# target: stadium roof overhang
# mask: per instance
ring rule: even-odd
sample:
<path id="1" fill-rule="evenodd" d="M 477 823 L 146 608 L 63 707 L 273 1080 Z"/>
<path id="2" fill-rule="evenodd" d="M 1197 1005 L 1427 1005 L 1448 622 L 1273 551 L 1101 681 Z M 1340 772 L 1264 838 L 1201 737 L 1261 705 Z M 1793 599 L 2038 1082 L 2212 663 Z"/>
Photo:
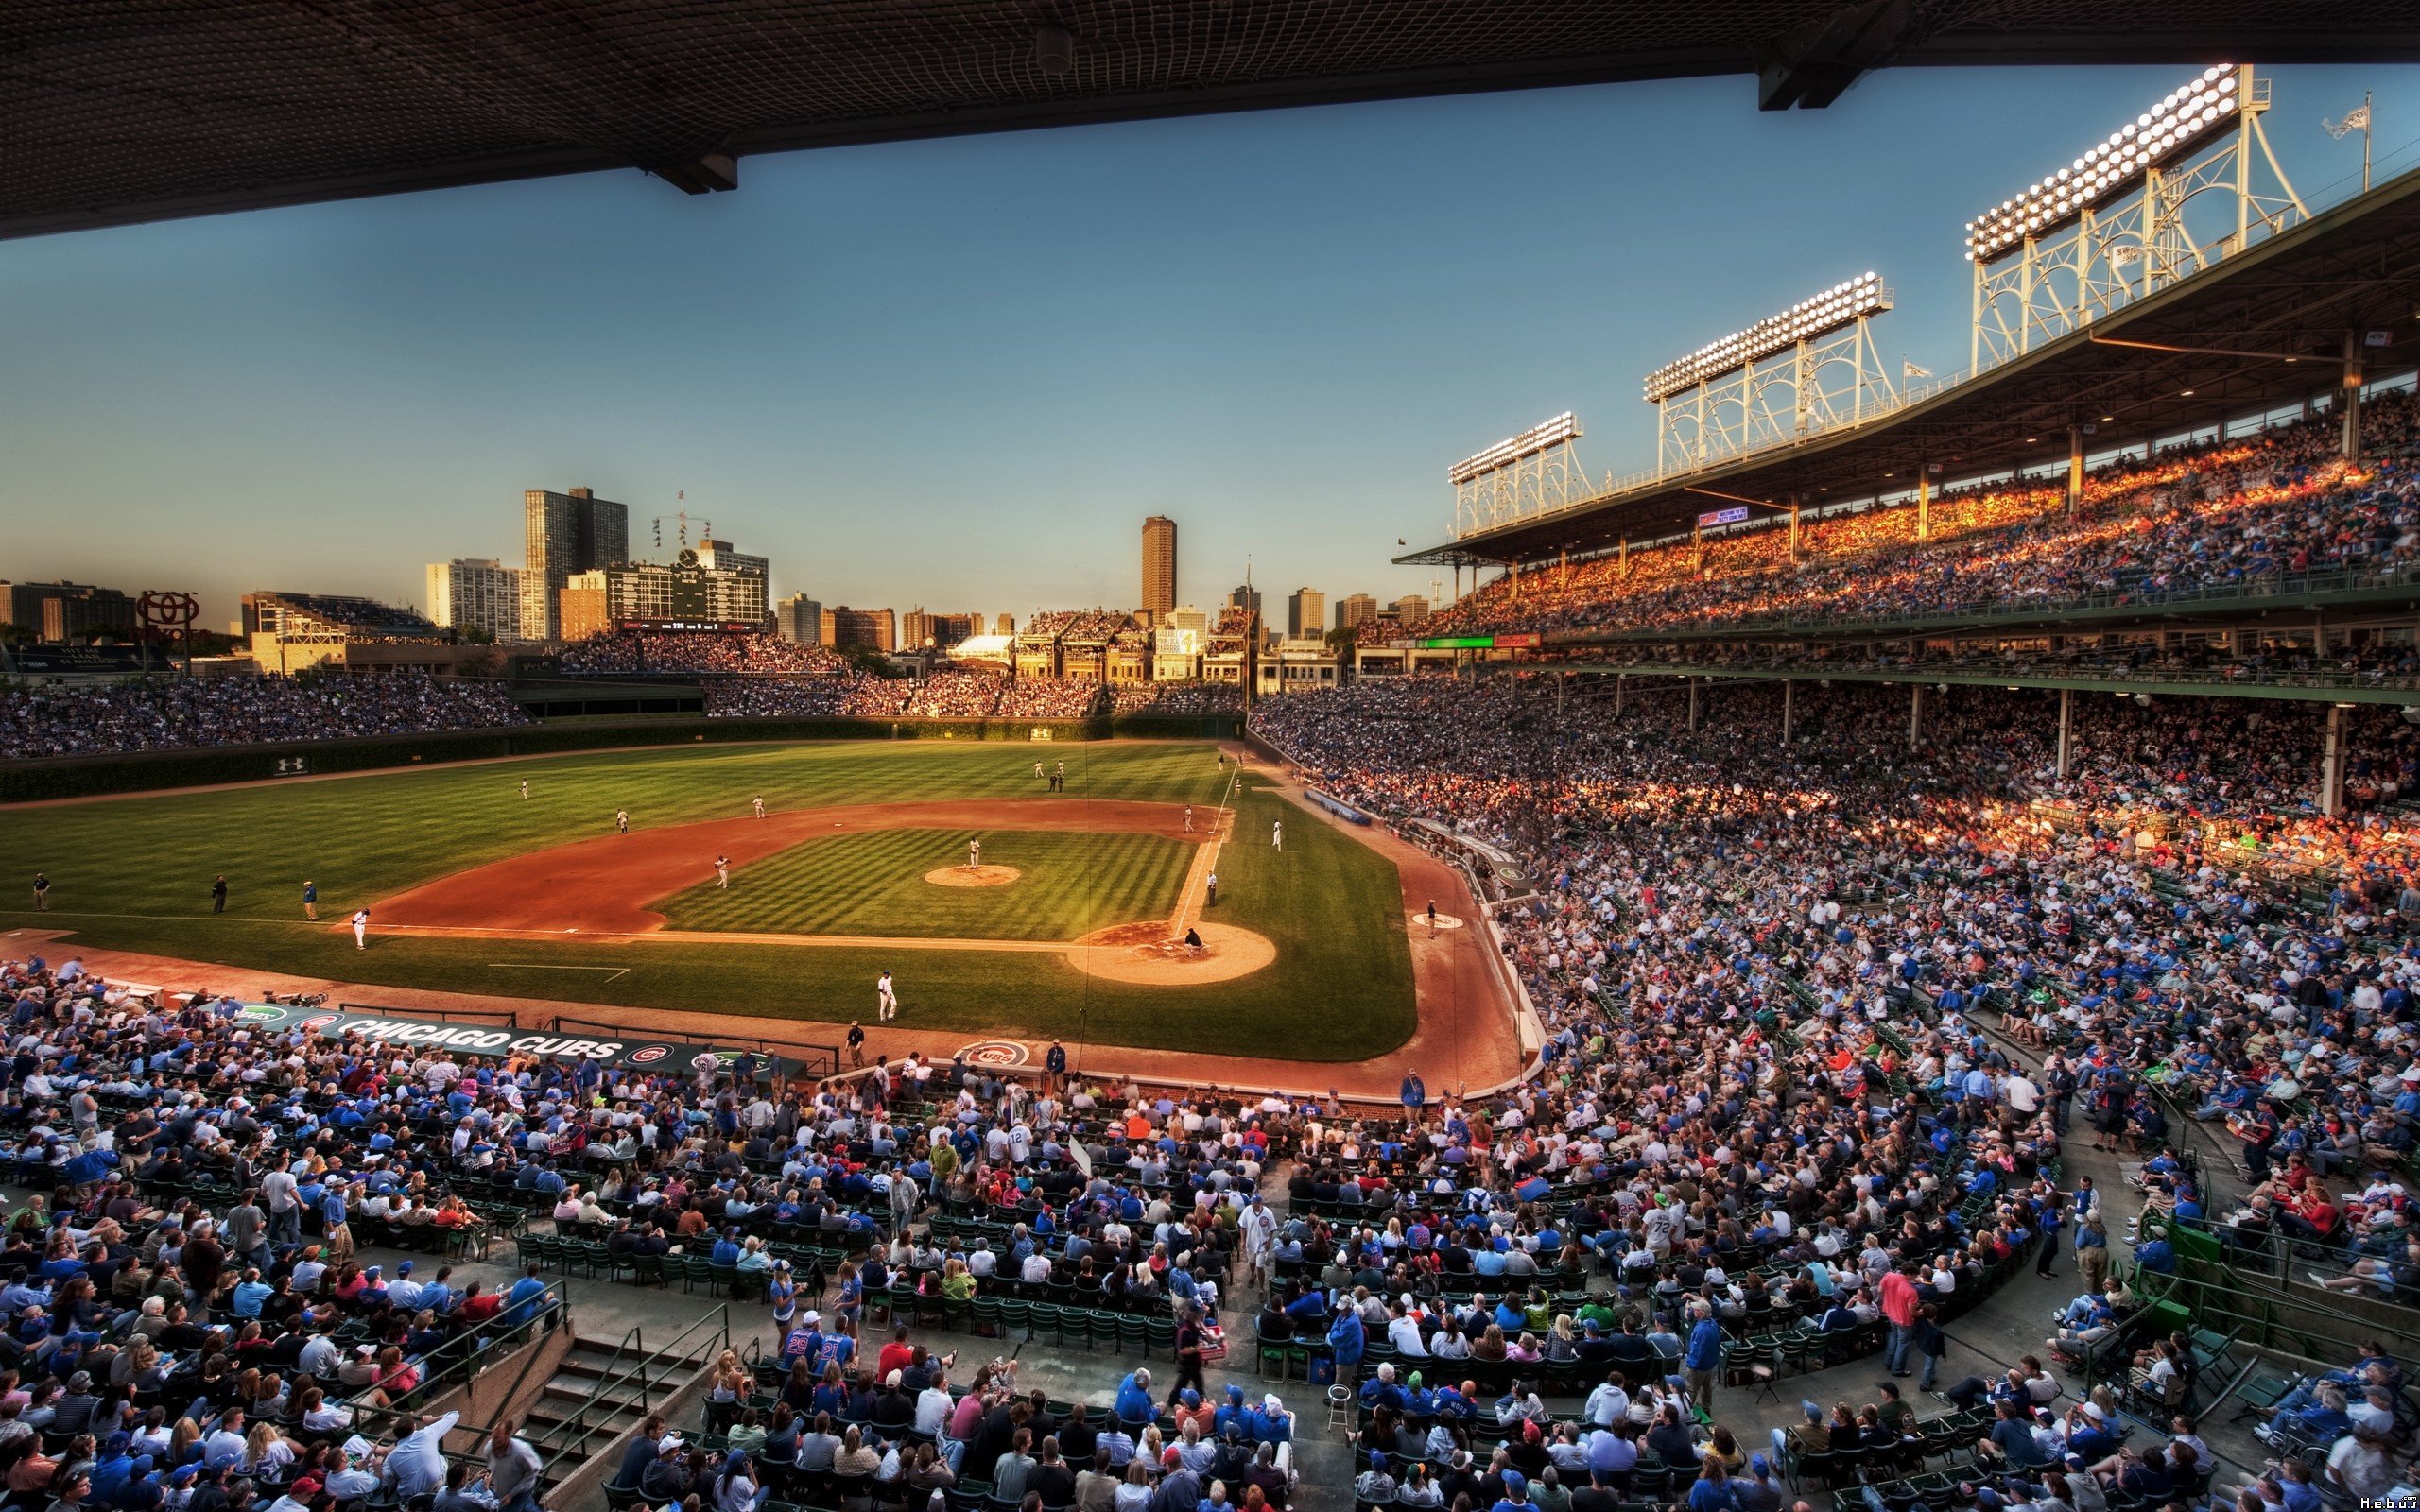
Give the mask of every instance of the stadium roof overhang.
<path id="1" fill-rule="evenodd" d="M 2388 332 L 2392 345 L 2361 350 L 2373 377 L 2420 361 L 2420 172 L 2415 169 L 2109 317 L 1874 422 L 1826 432 L 1801 442 L 1398 556 L 1402 564 L 1499 564 L 1597 552 L 1686 532 L 1701 513 L 1746 501 L 1786 510 L 1793 496 L 1808 510 L 1912 489 L 1925 467 L 1939 483 L 2065 461 L 2070 423 L 2094 427 L 2086 452 L 2170 436 L 2339 387 L 2346 333 Z"/>
<path id="2" fill-rule="evenodd" d="M 2420 17 L 2382 0 L 2135 0 L 2125 7 L 2080 8 L 2068 0 L 1760 0 L 1685 7 L 1667 0 L 1080 0 L 1049 7 L 1002 0 L 727 0 L 717 5 L 582 4 L 576 0 L 454 0 L 441 7 L 377 0 L 216 0 L 209 5 L 16 0 L 0 20 L 0 237 L 614 167 L 639 168 L 694 194 L 735 187 L 741 157 L 793 148 L 1392 97 L 1734 73 L 1755 75 L 1754 101 L 1766 110 L 1826 105 L 1866 70 L 1889 64 L 2420 60 Z"/>

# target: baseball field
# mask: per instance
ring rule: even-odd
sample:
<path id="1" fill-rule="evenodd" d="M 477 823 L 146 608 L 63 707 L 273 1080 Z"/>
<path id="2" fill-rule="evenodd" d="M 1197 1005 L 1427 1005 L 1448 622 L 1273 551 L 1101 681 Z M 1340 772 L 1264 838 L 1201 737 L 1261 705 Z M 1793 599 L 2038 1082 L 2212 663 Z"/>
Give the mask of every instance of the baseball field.
<path id="1" fill-rule="evenodd" d="M 12 880 L 0 925 L 72 931 L 46 953 L 110 948 L 355 983 L 841 1024 L 874 1018 L 874 979 L 888 969 L 897 983 L 900 1027 L 1326 1061 L 1364 1059 L 1404 1044 L 1418 1021 L 1403 895 L 1394 862 L 1298 809 L 1200 743 L 1120 742 L 1017 747 L 922 742 L 697 747 L 586 754 L 0 809 L 0 874 Z M 22 884 L 39 870 L 51 878 L 50 911 L 37 915 Z M 358 952 L 346 920 L 367 908 L 369 949 Z M 1066 769 L 1062 791 L 1035 776 L 1035 760 Z M 303 918 L 304 885 L 317 884 L 319 920 Z M 213 912 L 211 885 L 224 874 L 226 911 Z"/>

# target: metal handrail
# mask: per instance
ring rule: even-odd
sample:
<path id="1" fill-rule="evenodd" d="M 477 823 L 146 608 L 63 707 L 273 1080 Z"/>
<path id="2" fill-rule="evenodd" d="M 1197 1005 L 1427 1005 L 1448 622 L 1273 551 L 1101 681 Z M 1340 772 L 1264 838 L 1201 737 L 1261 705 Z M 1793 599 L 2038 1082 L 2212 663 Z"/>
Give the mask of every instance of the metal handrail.
<path id="1" fill-rule="evenodd" d="M 357 1421 L 377 1413 L 408 1414 L 417 1410 L 417 1404 L 452 1383 L 446 1379 L 454 1369 L 468 1360 L 449 1360 L 441 1367 L 428 1370 L 417 1385 L 381 1407 L 371 1403 L 367 1398 L 378 1389 L 375 1383 L 341 1402 Z M 514 1346 L 513 1341 L 534 1342 L 543 1332 L 550 1332 L 557 1321 L 570 1318 L 567 1282 L 557 1282 L 565 1289 L 536 1308 L 529 1317 L 495 1336 L 484 1349 L 474 1352 L 469 1358 Z M 523 1363 L 525 1374 L 535 1353 L 531 1350 Z M 466 1335 L 446 1342 L 441 1349 L 449 1349 Z"/>
<path id="2" fill-rule="evenodd" d="M 643 1325 L 631 1325 L 609 1357 L 605 1376 L 572 1415 L 548 1426 L 546 1438 L 560 1452 L 585 1453 L 590 1439 L 604 1431 L 601 1425 L 591 1425 L 590 1413 L 601 1407 L 610 1415 L 627 1405 L 611 1400 L 615 1389 L 636 1381 L 638 1391 L 637 1410 L 643 1418 L 650 1409 L 649 1364 L 662 1357 L 675 1354 L 689 1338 L 711 1322 L 715 1346 L 727 1350 L 731 1338 L 728 1302 L 701 1314 L 660 1347 L 649 1350 L 645 1342 Z M 614 1366 L 627 1355 L 630 1363 L 615 1372 Z"/>

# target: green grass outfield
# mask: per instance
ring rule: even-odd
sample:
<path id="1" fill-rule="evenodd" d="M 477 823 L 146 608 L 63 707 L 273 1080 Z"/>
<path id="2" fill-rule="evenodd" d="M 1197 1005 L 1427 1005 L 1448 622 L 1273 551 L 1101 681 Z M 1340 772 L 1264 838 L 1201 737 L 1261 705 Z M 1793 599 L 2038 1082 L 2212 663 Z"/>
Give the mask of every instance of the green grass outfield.
<path id="1" fill-rule="evenodd" d="M 1196 845 L 1151 834 L 906 829 L 811 840 L 733 872 L 729 889 L 708 882 L 660 902 L 669 926 L 683 930 L 1066 941 L 1109 924 L 1167 918 L 1172 913 Z M 984 864 L 1015 868 L 1020 876 L 1006 885 L 973 888 L 940 885 L 924 879 L 928 871 L 964 863 L 969 838 L 980 838 Z"/>
<path id="2" fill-rule="evenodd" d="M 1217 919 L 1259 931 L 1278 946 L 1277 964 L 1241 981 L 1182 988 L 1144 988 L 1087 977 L 1046 953 L 879 951 L 735 944 L 581 944 L 388 936 L 364 954 L 326 924 L 364 903 L 485 862 L 604 833 L 617 805 L 630 808 L 634 829 L 745 815 L 753 795 L 776 810 L 852 802 L 1041 795 L 1031 763 L 1066 761 L 1069 802 L 1089 797 L 1216 804 L 1222 774 L 1208 744 L 1132 742 L 1028 746 L 846 742 L 596 753 L 0 811 L 0 876 L 11 885 L 0 926 L 74 929 L 78 942 L 347 981 L 825 1022 L 872 1017 L 873 978 L 886 967 L 897 973 L 904 1026 L 1322 1060 L 1357 1059 L 1388 1051 L 1409 1038 L 1416 1015 L 1398 881 L 1391 862 L 1322 823 L 1289 823 L 1288 851 L 1239 842 L 1223 852 Z M 1238 837 L 1264 836 L 1285 804 L 1247 782 L 1236 799 Z M 38 868 L 52 877 L 51 912 L 34 915 L 26 885 Z M 321 925 L 301 921 L 300 888 L 307 876 L 320 884 Z M 209 881 L 223 870 L 231 883 L 228 915 L 209 915 Z"/>

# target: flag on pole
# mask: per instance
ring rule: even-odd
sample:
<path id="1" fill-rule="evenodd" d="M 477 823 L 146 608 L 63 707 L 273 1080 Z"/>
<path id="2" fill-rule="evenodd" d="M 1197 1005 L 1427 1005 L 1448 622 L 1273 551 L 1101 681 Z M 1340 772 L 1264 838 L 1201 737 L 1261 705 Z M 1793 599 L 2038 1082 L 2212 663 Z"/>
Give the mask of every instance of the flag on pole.
<path id="1" fill-rule="evenodd" d="M 2331 122 L 2324 120 L 2323 125 L 2332 137 L 2341 139 L 2355 131 L 2368 131 L 2371 127 L 2372 116 L 2370 104 L 2366 101 L 2363 105 L 2353 110 L 2341 119 Z"/>
<path id="2" fill-rule="evenodd" d="M 1911 380 L 1934 377 L 1931 370 L 1907 359 L 1903 359 L 1903 380 Z"/>

